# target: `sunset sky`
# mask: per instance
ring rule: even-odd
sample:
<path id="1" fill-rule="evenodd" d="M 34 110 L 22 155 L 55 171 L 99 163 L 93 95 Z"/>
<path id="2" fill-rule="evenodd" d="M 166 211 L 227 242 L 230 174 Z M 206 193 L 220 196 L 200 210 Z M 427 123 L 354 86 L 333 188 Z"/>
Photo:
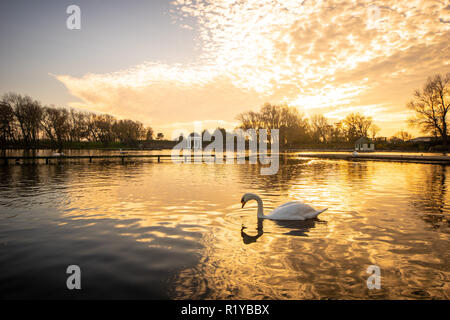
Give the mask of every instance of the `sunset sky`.
<path id="1" fill-rule="evenodd" d="M 307 115 L 322 113 L 334 122 L 351 112 L 359 112 L 372 117 L 382 129 L 381 135 L 389 136 L 401 129 L 409 129 L 405 122 L 409 115 L 405 105 L 416 88 L 421 88 L 429 75 L 450 72 L 450 1 L 438 0 L 379 1 L 273 0 L 176 0 L 112 0 L 30 1 L 16 0 L 0 2 L 0 94 L 11 91 L 30 95 L 44 103 L 112 114 L 118 117 L 138 120 L 169 136 L 174 129 L 182 128 L 191 129 L 194 121 L 202 121 L 204 128 L 226 127 L 231 129 L 235 124 L 235 116 L 242 111 L 257 110 L 264 102 L 285 103 L 294 106 Z M 81 30 L 67 30 L 66 25 L 66 7 L 75 3 L 81 7 Z"/>

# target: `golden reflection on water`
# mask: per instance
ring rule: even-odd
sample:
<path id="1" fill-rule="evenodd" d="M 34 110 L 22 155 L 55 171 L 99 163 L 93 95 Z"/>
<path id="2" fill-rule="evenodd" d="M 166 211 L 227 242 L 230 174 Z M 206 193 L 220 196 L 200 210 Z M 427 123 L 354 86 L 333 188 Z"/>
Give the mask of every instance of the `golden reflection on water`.
<path id="1" fill-rule="evenodd" d="M 54 205 L 68 221 L 56 223 L 64 226 L 71 221 L 86 221 L 82 228 L 111 221 L 117 234 L 149 248 L 159 248 L 169 252 L 191 253 L 196 262 L 173 261 L 176 268 L 167 283 L 170 298 L 245 299 L 358 299 L 449 298 L 449 223 L 448 168 L 444 166 L 398 163 L 317 160 L 297 161 L 289 160 L 275 176 L 261 176 L 257 165 L 227 165 L 155 163 L 142 163 L 90 165 L 86 164 L 26 167 L 15 166 L 5 175 L 9 191 L 2 190 L 2 207 Z M 244 192 L 254 192 L 262 197 L 266 212 L 289 200 L 301 200 L 317 208 L 329 208 L 319 219 L 298 222 L 259 221 L 256 216 L 256 203 L 250 203 L 242 210 L 239 201 Z M 380 266 L 382 274 L 382 290 L 369 290 L 366 285 L 368 265 Z M 20 192 L 22 183 L 39 194 L 17 205 L 17 197 L 27 197 Z M 122 252 L 114 253 L 118 260 L 131 257 L 138 261 L 141 257 Z"/>
<path id="2" fill-rule="evenodd" d="M 209 298 L 278 299 L 355 298 L 428 298 L 433 297 L 448 298 L 449 290 L 448 211 L 448 197 L 445 192 L 445 168 L 437 166 L 427 167 L 417 165 L 312 161 L 308 163 L 284 168 L 278 176 L 270 177 L 260 182 L 257 190 L 264 196 L 266 208 L 271 208 L 290 199 L 302 200 L 318 208 L 330 207 L 318 220 L 289 223 L 257 220 L 255 207 L 228 213 L 226 224 L 231 226 L 218 225 L 204 236 L 205 246 L 200 266 L 181 272 L 174 287 L 175 297 Z M 366 284 L 366 268 L 373 264 L 380 266 L 383 273 L 383 285 L 380 291 L 368 291 Z M 241 182 L 257 176 L 251 167 L 239 171 Z M 428 208 L 439 224 L 430 224 L 423 207 Z M 241 240 L 235 236 L 240 217 L 246 227 L 241 228 Z M 440 229 L 441 233 L 428 233 L 429 229 Z"/>

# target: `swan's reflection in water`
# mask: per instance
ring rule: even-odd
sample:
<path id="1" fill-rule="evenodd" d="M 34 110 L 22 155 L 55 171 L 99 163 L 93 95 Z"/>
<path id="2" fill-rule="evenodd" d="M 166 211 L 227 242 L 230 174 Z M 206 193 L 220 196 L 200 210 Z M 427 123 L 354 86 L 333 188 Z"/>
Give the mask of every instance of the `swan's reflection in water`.
<path id="1" fill-rule="evenodd" d="M 265 219 L 258 219 L 257 235 L 249 235 L 243 230 L 247 228 L 246 226 L 242 225 L 241 230 L 241 236 L 244 244 L 248 244 L 255 243 L 263 234 L 263 220 Z"/>
<path id="2" fill-rule="evenodd" d="M 284 235 L 291 236 L 308 237 L 308 233 L 314 228 L 316 227 L 316 224 L 327 224 L 327 221 L 321 220 L 318 218 L 313 219 L 303 220 L 294 221 L 286 220 L 270 220 L 270 222 L 275 223 L 279 227 L 287 229 L 287 232 L 281 233 Z M 242 225 L 241 230 L 241 236 L 244 244 L 251 244 L 256 242 L 264 233 L 263 226 L 265 219 L 261 219 L 259 218 L 257 222 L 257 234 L 253 235 L 247 234 L 244 230 L 248 228 Z"/>

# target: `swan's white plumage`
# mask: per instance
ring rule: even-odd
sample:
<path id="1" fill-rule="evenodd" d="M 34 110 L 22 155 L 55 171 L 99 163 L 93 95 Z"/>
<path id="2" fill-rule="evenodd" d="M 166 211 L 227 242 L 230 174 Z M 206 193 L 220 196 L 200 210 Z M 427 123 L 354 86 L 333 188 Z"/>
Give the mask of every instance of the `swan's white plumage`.
<path id="1" fill-rule="evenodd" d="M 279 206 L 273 210 L 270 214 L 266 215 L 263 214 L 263 206 L 261 198 L 255 194 L 248 193 L 243 196 L 241 201 L 244 206 L 247 201 L 252 200 L 256 200 L 258 203 L 258 217 L 261 218 L 275 220 L 304 220 L 314 218 L 327 209 L 320 210 L 316 210 L 312 207 L 300 201 L 294 201 L 288 202 Z"/>
<path id="2" fill-rule="evenodd" d="M 265 216 L 266 219 L 281 220 L 302 220 L 314 218 L 327 209 L 320 210 L 316 210 L 310 206 L 299 201 L 291 201 L 276 208 L 269 214 Z"/>

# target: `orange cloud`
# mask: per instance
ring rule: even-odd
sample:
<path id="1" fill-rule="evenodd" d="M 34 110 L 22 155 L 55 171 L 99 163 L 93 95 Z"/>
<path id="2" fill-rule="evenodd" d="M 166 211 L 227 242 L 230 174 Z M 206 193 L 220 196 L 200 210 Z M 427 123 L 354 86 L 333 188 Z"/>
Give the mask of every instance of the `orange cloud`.
<path id="1" fill-rule="evenodd" d="M 265 102 L 286 102 L 306 112 L 321 112 L 337 119 L 354 110 L 373 116 L 387 130 L 402 127 L 407 116 L 405 104 L 416 87 L 420 87 L 428 76 L 449 71 L 449 40 L 450 36 L 449 7 L 445 1 L 431 0 L 401 1 L 330 1 L 216 0 L 200 1 L 178 0 L 173 2 L 172 18 L 184 28 L 193 28 L 198 31 L 202 50 L 197 62 L 189 65 L 167 65 L 149 62 L 121 71 L 105 74 L 88 74 L 80 78 L 64 75 L 56 76 L 88 109 L 136 119 L 158 126 L 168 128 L 170 123 L 210 119 L 219 119 L 232 122 L 236 114 L 248 109 L 255 109 Z M 194 18 L 195 25 L 186 24 L 187 18 Z"/>

